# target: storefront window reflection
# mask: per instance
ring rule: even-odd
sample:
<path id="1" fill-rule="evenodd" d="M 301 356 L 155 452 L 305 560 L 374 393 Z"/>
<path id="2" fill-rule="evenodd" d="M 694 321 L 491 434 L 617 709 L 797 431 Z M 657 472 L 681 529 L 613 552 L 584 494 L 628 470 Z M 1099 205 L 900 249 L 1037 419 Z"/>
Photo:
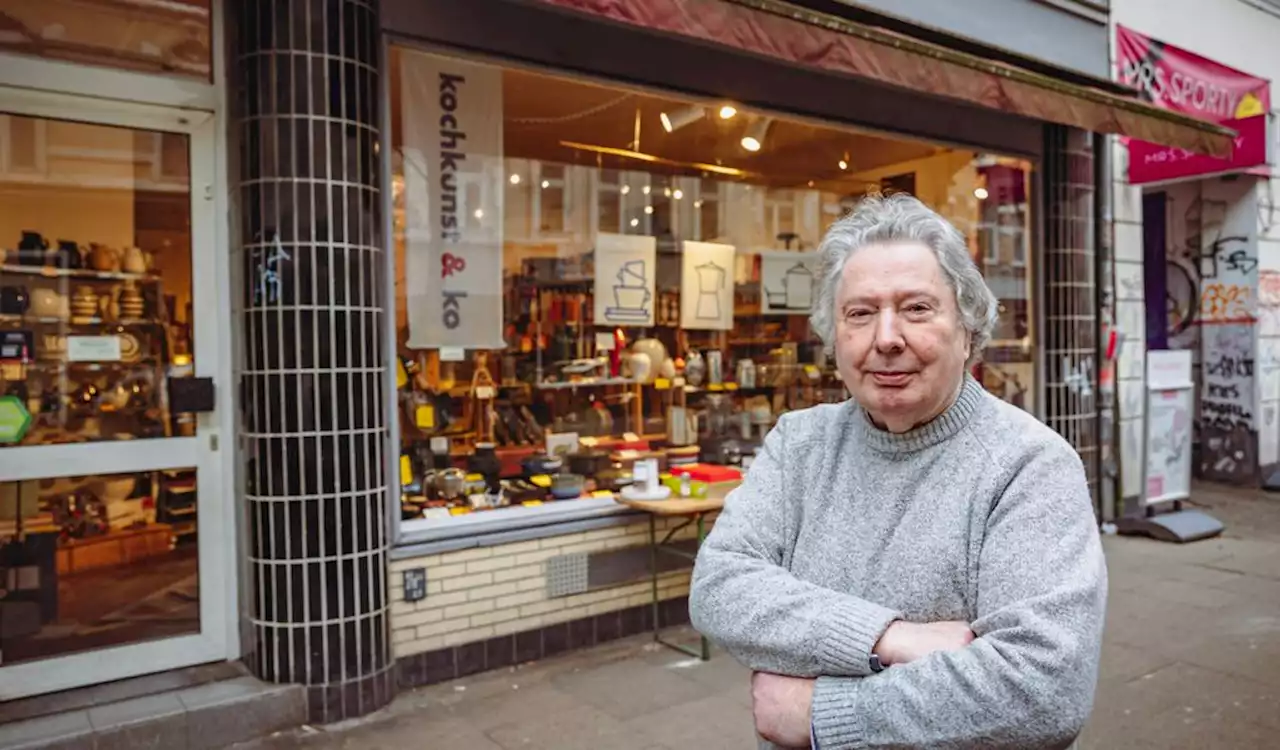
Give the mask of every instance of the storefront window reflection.
<path id="1" fill-rule="evenodd" d="M 0 447 L 164 437 L 192 433 L 195 421 L 169 412 L 168 379 L 192 375 L 192 305 L 189 160 L 186 136 L 0 114 L 0 242 L 0 397 L 10 410 L 30 413 L 29 427 L 13 433 L 0 429 Z"/>
<path id="2" fill-rule="evenodd" d="M 195 470 L 179 470 L 0 483 L 0 661 L 10 664 L 200 631 Z"/>
<path id="3" fill-rule="evenodd" d="M 406 50 L 393 51 L 393 160 L 401 464 L 405 520 L 447 519 L 503 507 L 591 497 L 629 483 L 636 459 L 655 458 L 663 470 L 691 461 L 742 466 L 781 412 L 845 398 L 844 390 L 808 326 L 814 252 L 827 228 L 868 192 L 911 192 L 947 217 L 969 238 L 970 250 L 1002 304 L 989 358 L 974 373 L 990 391 L 1032 411 L 1035 386 L 1031 297 L 1030 166 L 1027 162 L 734 108 L 725 118 L 718 102 L 696 102 Z M 486 298 L 501 302 L 501 319 L 482 316 Z M 565 445 L 563 456 L 546 455 L 557 443 Z"/>
<path id="4" fill-rule="evenodd" d="M 207 80 L 211 77 L 210 0 L 0 0 L 0 51 L 142 72 L 168 74 Z"/>

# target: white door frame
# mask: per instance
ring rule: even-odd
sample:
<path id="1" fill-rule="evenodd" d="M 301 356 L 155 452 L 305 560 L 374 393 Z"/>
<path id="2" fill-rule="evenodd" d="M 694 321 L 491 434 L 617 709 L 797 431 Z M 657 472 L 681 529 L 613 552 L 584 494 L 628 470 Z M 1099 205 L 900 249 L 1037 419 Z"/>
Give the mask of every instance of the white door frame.
<path id="1" fill-rule="evenodd" d="M 66 445 L 13 447 L 0 450 L 0 478 L 16 480 L 192 467 L 197 468 L 200 633 L 130 644 L 0 667 L 0 701 L 236 657 L 238 650 L 237 523 L 234 509 L 235 469 L 232 410 L 230 268 L 227 239 L 225 157 L 219 130 L 222 120 L 211 112 L 115 101 L 0 86 L 0 112 L 182 134 L 189 136 L 191 190 L 193 345 L 196 376 L 213 378 L 218 409 L 198 416 L 196 436 Z"/>

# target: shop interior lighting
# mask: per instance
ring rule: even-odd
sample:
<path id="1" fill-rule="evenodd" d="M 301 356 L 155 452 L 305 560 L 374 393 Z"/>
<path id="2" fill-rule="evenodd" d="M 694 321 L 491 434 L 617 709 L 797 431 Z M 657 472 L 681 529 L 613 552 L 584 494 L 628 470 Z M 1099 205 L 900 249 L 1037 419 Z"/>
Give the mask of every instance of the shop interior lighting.
<path id="1" fill-rule="evenodd" d="M 653 206 L 649 205 L 651 206 L 645 206 L 644 209 L 644 214 L 649 215 L 653 214 L 654 210 Z"/>
<path id="2" fill-rule="evenodd" d="M 650 163 L 662 164 L 682 168 L 692 169 L 734 177 L 746 177 L 750 175 L 747 171 L 727 166 L 697 162 L 684 162 L 663 158 L 653 155 L 631 150 L 566 141 L 560 141 L 559 145 L 563 147 L 573 149 L 637 160 Z M 624 185 L 621 191 L 625 194 L 629 191 L 629 187 Z"/>
<path id="3" fill-rule="evenodd" d="M 639 224 L 639 219 L 637 218 L 632 218 L 629 223 L 631 227 L 637 227 Z"/>
<path id="4" fill-rule="evenodd" d="M 737 113 L 737 109 L 733 105 L 725 104 L 720 107 L 718 112 L 720 119 L 725 120 L 732 119 Z"/>
<path id="5" fill-rule="evenodd" d="M 770 118 L 763 118 L 755 121 L 749 126 L 741 141 L 741 146 L 746 150 L 752 152 L 757 152 L 762 149 L 767 133 L 772 121 Z"/>
<path id="6" fill-rule="evenodd" d="M 671 133 L 684 127 L 704 117 L 705 111 L 701 106 L 691 105 L 670 112 L 664 111 L 660 113 L 660 119 L 662 126 L 667 133 Z"/>
<path id="7" fill-rule="evenodd" d="M 629 194 L 630 190 L 630 185 L 625 184 L 620 187 L 620 192 L 623 196 Z"/>
<path id="8" fill-rule="evenodd" d="M 642 193 L 646 195 L 649 195 L 651 191 L 651 187 L 649 185 L 646 185 L 642 186 Z"/>
<path id="9" fill-rule="evenodd" d="M 681 200 L 683 197 L 683 191 L 677 188 L 673 193 L 672 197 L 676 200 Z"/>
<path id="10" fill-rule="evenodd" d="M 549 181 L 545 179 L 541 181 L 541 187 L 542 189 L 546 189 L 550 187 L 550 183 Z"/>
<path id="11" fill-rule="evenodd" d="M 510 184 L 515 185 L 519 185 L 521 181 L 521 177 L 518 173 L 514 173 L 510 175 L 509 180 Z"/>
<path id="12" fill-rule="evenodd" d="M 841 171 L 846 171 L 849 167 L 849 154 L 846 152 L 843 156 L 838 162 L 838 166 Z"/>
<path id="13" fill-rule="evenodd" d="M 985 200 L 989 197 L 989 193 L 987 189 L 983 187 L 979 187 L 974 189 L 974 195 L 977 199 L 981 200 Z"/>

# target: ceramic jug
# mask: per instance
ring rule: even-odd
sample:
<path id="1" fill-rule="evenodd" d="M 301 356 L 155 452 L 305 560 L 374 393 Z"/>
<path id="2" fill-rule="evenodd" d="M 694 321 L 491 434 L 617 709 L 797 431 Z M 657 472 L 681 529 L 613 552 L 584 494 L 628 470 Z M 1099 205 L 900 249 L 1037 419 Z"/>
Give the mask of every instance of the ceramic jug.
<path id="1" fill-rule="evenodd" d="M 50 288 L 37 288 L 30 293 L 30 312 L 35 316 L 40 317 L 64 319 L 69 317 L 69 307 L 67 298 Z"/>
<path id="2" fill-rule="evenodd" d="M 92 243 L 88 257 L 89 263 L 94 270 L 105 272 L 116 272 L 120 270 L 121 264 L 121 252 L 117 249 L 98 243 Z"/>
<path id="3" fill-rule="evenodd" d="M 123 270 L 128 273 L 135 274 L 145 274 L 149 269 L 149 264 L 147 256 L 141 249 L 135 246 L 131 246 L 124 250 L 122 264 Z"/>
<path id="4" fill-rule="evenodd" d="M 67 269 L 81 269 L 83 262 L 82 254 L 76 242 L 68 240 L 58 240 L 58 248 L 54 254 L 54 263 L 58 268 Z"/>

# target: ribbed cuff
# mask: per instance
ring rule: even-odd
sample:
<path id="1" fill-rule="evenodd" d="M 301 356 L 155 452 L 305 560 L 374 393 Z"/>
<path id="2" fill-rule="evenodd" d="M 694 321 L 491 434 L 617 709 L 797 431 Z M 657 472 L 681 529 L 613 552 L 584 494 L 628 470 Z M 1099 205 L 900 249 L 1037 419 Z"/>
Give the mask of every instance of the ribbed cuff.
<path id="1" fill-rule="evenodd" d="M 867 602 L 841 602 L 824 620 L 818 651 L 822 673 L 834 676 L 865 676 L 871 673 L 869 660 L 872 650 L 891 622 L 901 617 L 901 613 Z"/>
<path id="2" fill-rule="evenodd" d="M 819 746 L 824 750 L 848 750 L 862 746 L 865 735 L 862 722 L 864 717 L 857 707 L 855 691 L 861 687 L 861 680 L 821 677 L 816 680 L 812 706 L 811 723 L 814 748 Z"/>

